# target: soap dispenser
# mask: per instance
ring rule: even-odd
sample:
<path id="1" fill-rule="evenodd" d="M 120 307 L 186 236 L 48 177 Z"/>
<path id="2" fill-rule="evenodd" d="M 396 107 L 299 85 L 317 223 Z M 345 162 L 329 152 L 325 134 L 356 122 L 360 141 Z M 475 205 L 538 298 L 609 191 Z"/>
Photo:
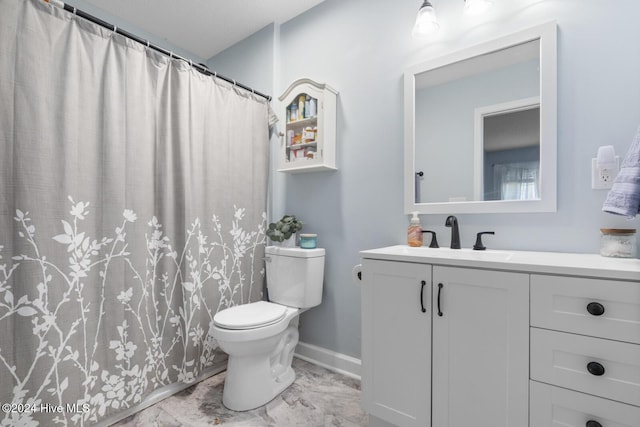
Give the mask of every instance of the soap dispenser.
<path id="1" fill-rule="evenodd" d="M 419 247 L 423 245 L 423 236 L 422 229 L 418 215 L 418 212 L 412 212 L 412 217 L 408 229 L 407 238 L 409 246 L 414 247 Z"/>

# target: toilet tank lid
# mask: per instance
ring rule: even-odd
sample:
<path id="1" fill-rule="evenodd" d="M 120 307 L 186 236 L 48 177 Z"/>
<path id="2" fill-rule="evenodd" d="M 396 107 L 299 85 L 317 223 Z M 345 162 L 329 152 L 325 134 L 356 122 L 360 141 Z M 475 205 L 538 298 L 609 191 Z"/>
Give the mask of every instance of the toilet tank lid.
<path id="1" fill-rule="evenodd" d="M 294 248 L 290 248 L 277 246 L 267 246 L 265 249 L 265 253 L 268 255 L 277 255 L 293 257 L 305 258 L 309 258 L 320 257 L 325 256 L 325 248 L 303 249 L 298 247 Z"/>
<path id="2" fill-rule="evenodd" d="M 215 314 L 214 319 L 214 324 L 220 327 L 228 329 L 250 329 L 274 323 L 285 317 L 287 308 L 284 306 L 264 301 L 260 301 L 252 303 L 240 305 L 225 309 Z"/>

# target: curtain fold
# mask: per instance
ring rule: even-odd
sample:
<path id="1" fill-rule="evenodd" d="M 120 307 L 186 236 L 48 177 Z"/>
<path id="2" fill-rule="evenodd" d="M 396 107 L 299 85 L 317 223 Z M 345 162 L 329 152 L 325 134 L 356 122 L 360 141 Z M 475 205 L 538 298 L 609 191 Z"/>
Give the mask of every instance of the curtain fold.
<path id="1" fill-rule="evenodd" d="M 268 101 L 200 73 L 182 61 L 169 59 L 132 41 L 39 0 L 0 0 L 0 346 L 0 401 L 12 404 L 12 410 L 0 413 L 0 425 L 90 425 L 140 403 L 155 390 L 177 382 L 189 382 L 224 360 L 209 332 L 214 314 L 223 308 L 260 299 L 263 283 L 270 112 Z"/>
<path id="2" fill-rule="evenodd" d="M 519 162 L 494 165 L 494 182 L 501 195 L 500 200 L 532 200 L 539 199 L 539 162 Z"/>

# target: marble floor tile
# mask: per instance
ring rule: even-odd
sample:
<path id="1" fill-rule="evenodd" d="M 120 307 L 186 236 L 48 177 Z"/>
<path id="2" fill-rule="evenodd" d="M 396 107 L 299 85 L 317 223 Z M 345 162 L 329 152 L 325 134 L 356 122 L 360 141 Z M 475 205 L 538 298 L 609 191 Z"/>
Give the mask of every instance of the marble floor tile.
<path id="1" fill-rule="evenodd" d="M 231 427 L 287 427 L 291 426 L 320 427 L 342 426 L 346 427 L 367 426 L 368 420 L 360 405 L 360 382 L 304 361 L 294 358 L 293 367 L 296 373 L 296 381 L 279 396 L 262 407 L 243 412 L 234 412 L 222 406 L 222 395 L 225 373 L 215 375 L 115 424 L 118 427 L 171 427 L 175 426 L 192 427 L 219 425 Z"/>

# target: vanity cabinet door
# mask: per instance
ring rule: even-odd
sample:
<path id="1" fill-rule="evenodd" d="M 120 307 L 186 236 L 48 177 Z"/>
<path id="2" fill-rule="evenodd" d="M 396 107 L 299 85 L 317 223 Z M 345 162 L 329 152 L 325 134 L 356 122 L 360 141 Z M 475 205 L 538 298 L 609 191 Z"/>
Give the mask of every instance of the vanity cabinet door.
<path id="1" fill-rule="evenodd" d="M 430 426 L 431 380 L 431 270 L 430 265 L 364 259 L 362 271 L 362 395 L 363 405 L 367 412 L 397 426 L 420 427 Z"/>
<path id="2" fill-rule="evenodd" d="M 529 337 L 529 276 L 525 274 L 464 268 L 433 266 L 433 318 L 432 427 L 511 427 L 528 425 Z"/>

